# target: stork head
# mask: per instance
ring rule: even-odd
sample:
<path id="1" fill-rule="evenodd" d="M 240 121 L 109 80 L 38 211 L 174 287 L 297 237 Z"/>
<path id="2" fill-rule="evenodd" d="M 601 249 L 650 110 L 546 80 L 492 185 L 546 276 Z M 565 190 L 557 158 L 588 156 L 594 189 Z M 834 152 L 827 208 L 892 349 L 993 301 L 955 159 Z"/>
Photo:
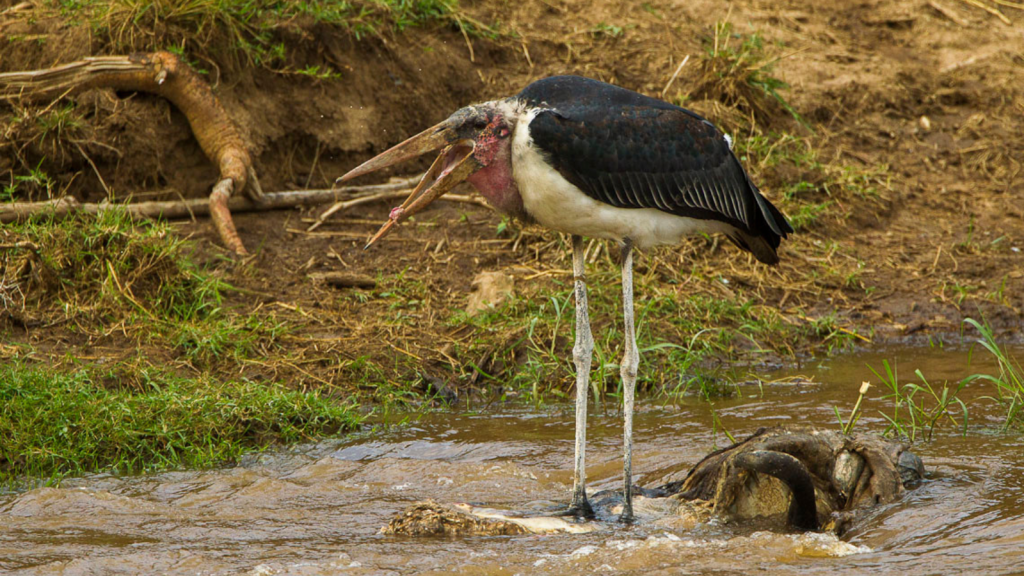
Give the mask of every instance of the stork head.
<path id="1" fill-rule="evenodd" d="M 476 173 L 507 157 L 503 152 L 509 150 L 515 120 L 501 101 L 462 108 L 440 123 L 412 137 L 369 160 L 341 177 L 338 181 L 345 181 L 416 157 L 434 150 L 440 153 L 422 179 L 402 205 L 392 210 L 388 220 L 367 244 L 367 248 L 388 233 L 400 222 L 414 214 Z"/>

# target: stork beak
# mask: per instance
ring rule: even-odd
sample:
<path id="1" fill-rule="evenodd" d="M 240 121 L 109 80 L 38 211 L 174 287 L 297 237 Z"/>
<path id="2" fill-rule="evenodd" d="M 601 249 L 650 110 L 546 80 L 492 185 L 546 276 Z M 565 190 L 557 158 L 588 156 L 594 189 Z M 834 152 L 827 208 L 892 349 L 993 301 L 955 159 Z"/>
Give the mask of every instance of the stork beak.
<path id="1" fill-rule="evenodd" d="M 387 234 L 400 223 L 452 189 L 484 166 L 473 155 L 476 143 L 468 139 L 459 139 L 447 120 L 414 136 L 360 165 L 340 178 L 339 183 L 416 157 L 428 152 L 441 149 L 440 153 L 413 191 L 401 206 L 392 209 L 388 220 L 369 241 L 365 247 L 367 249 Z"/>

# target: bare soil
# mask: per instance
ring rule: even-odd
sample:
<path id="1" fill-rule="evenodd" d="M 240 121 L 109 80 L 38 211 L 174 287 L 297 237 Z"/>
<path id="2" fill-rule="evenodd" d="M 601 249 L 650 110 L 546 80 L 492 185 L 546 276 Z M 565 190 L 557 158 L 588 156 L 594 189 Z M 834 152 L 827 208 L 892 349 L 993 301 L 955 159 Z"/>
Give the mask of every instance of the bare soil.
<path id="1" fill-rule="evenodd" d="M 954 0 L 839 0 L 834 2 L 663 0 L 631 5 L 606 0 L 463 1 L 462 6 L 481 22 L 500 22 L 511 34 L 497 40 L 469 38 L 447 27 L 410 29 L 394 36 L 361 38 L 312 22 L 294 22 L 277 32 L 287 44 L 291 68 L 323 63 L 343 72 L 341 80 L 321 80 L 249 66 L 198 62 L 249 142 L 265 191 L 328 187 L 349 168 L 470 103 L 511 95 L 533 80 L 558 73 L 581 74 L 659 96 L 685 56 L 692 57 L 664 96 L 685 94 L 701 72 L 696 63 L 716 21 L 729 20 L 737 33 L 760 32 L 778 57 L 773 73 L 791 86 L 781 94 L 815 128 L 812 135 L 783 113 L 763 127 L 771 133 L 791 132 L 807 139 L 827 163 L 856 167 L 888 166 L 883 191 L 872 197 L 835 198 L 839 215 L 822 219 L 781 246 L 782 265 L 769 271 L 730 247 L 702 240 L 645 254 L 637 264 L 640 275 L 668 276 L 698 272 L 680 293 L 707 292 L 772 308 L 795 325 L 835 313 L 841 325 L 876 343 L 957 332 L 963 316 L 982 316 L 1009 338 L 1019 338 L 1024 301 L 1024 95 L 1024 12 L 1007 12 L 1013 23 L 1007 26 L 988 13 Z M 496 235 L 501 218 L 476 204 L 443 203 L 369 252 L 361 246 L 387 215 L 389 204 L 362 206 L 342 213 L 312 233 L 305 230 L 322 209 L 235 215 L 239 234 L 255 256 L 222 267 L 227 281 L 242 289 L 229 305 L 273 310 L 300 324 L 310 366 L 300 362 L 273 377 L 313 375 L 313 381 L 333 381 L 338 365 L 322 359 L 332 355 L 353 361 L 367 354 L 415 364 L 478 362 L 457 356 L 458 343 L 472 338 L 471 330 L 445 323 L 451 310 L 464 307 L 477 271 L 503 270 L 516 278 L 518 292 L 525 295 L 565 276 L 569 259 L 556 234 L 533 229 Z M 155 96 L 97 91 L 76 98 L 82 124 L 71 137 L 82 146 L 34 145 L 22 151 L 26 159 L 46 157 L 46 168 L 68 193 L 93 202 L 106 196 L 102 179 L 118 198 L 204 197 L 218 174 L 193 139 L 183 115 Z M 58 17 L 31 20 L 13 15 L 0 16 L 0 72 L 47 67 L 99 51 L 86 26 L 71 26 Z M 388 299 L 366 298 L 310 280 L 309 272 L 342 271 L 383 279 L 402 278 L 422 283 L 424 304 L 405 322 L 396 321 Z M 85 338 L 56 329 L 12 331 L 13 338 L 50 351 L 119 356 L 117 334 Z M 208 220 L 180 223 L 180 232 L 198 240 L 200 261 L 217 262 L 228 257 Z M 784 185 L 808 175 L 751 167 L 767 196 L 777 200 Z M 711 100 L 687 103 L 729 129 L 733 121 Z M 0 174 L 22 170 L 17 157 L 0 157 Z M 403 176 L 426 167 L 426 159 L 399 168 Z"/>

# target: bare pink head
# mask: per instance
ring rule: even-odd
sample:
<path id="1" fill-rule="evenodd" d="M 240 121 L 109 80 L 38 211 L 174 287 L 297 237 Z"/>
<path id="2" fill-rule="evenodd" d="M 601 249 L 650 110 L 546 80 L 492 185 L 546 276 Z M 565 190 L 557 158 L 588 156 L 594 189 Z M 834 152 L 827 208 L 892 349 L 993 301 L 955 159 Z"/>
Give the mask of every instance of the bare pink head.
<path id="1" fill-rule="evenodd" d="M 507 101 L 495 101 L 458 110 L 446 120 L 395 146 L 357 167 L 338 180 L 343 181 L 440 149 L 440 154 L 419 184 L 403 204 L 392 211 L 388 221 L 368 243 L 367 247 L 386 234 L 399 222 L 422 209 L 463 181 L 468 181 L 499 211 L 514 216 L 524 216 L 521 198 L 515 184 L 512 171 L 512 142 L 517 114 L 514 106 Z"/>

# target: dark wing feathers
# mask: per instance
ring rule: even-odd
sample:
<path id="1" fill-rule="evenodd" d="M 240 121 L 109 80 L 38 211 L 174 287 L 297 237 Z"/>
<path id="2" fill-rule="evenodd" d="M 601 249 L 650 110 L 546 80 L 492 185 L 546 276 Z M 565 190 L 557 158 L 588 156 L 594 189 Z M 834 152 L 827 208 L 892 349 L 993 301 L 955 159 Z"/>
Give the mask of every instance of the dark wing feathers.
<path id="1" fill-rule="evenodd" d="M 780 211 L 763 197 L 740 164 L 722 133 L 712 124 L 693 112 L 617 87 L 581 77 L 561 76 L 535 82 L 522 91 L 517 98 L 541 109 L 528 126 L 534 144 L 546 153 L 550 162 L 565 178 L 594 199 L 620 208 L 654 208 L 680 216 L 721 221 L 732 226 L 727 235 L 737 245 L 754 253 L 759 260 L 770 263 L 778 262 L 776 250 L 782 238 L 794 231 Z"/>

